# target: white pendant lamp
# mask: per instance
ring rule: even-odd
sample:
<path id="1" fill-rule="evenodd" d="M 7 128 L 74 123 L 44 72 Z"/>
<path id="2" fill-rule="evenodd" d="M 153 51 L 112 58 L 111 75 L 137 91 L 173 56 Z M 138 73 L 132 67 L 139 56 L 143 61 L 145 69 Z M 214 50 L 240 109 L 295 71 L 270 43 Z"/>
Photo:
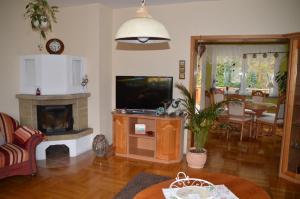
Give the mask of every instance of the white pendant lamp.
<path id="1" fill-rule="evenodd" d="M 158 43 L 167 42 L 171 39 L 170 38 L 169 34 L 164 25 L 157 21 L 153 19 L 151 15 L 150 16 L 145 6 L 145 0 L 142 0 L 141 7 L 137 9 L 136 14 L 134 18 L 127 21 L 122 24 L 116 34 L 115 40 L 119 42 L 132 43 L 144 44 L 151 43 Z"/>

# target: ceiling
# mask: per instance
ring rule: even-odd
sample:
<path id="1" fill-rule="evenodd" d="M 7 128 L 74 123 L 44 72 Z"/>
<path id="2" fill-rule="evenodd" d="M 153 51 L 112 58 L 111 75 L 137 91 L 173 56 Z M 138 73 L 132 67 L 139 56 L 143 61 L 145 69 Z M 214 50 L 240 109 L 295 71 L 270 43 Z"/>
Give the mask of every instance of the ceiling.
<path id="1" fill-rule="evenodd" d="M 49 0 L 47 1 L 51 4 L 49 5 L 66 6 L 70 6 L 87 4 L 96 3 L 101 3 L 101 4 L 109 6 L 113 8 L 119 8 L 132 7 L 136 7 L 140 5 L 141 1 L 142 0 Z M 146 0 L 146 5 L 159 5 L 168 4 L 183 3 L 205 1 L 219 1 L 217 0 Z"/>

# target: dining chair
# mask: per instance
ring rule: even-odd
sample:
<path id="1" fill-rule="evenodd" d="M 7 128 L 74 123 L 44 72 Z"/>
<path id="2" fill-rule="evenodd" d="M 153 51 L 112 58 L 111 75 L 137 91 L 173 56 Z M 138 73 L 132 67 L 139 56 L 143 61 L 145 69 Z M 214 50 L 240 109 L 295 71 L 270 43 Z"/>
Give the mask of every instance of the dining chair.
<path id="1" fill-rule="evenodd" d="M 225 97 L 229 100 L 238 100 L 244 102 L 245 102 L 246 98 L 245 96 L 237 94 L 229 94 Z"/>
<path id="2" fill-rule="evenodd" d="M 224 90 L 216 88 L 212 91 L 212 99 L 214 104 L 218 103 L 222 101 L 224 101 L 225 97 L 224 92 Z"/>
<path id="3" fill-rule="evenodd" d="M 226 123 L 227 122 L 226 118 L 227 120 L 228 113 L 226 107 L 224 107 L 224 110 L 218 115 L 216 120 L 215 121 L 213 127 L 212 125 L 211 131 L 214 133 L 224 133 L 222 128 L 221 127 L 222 123 Z M 214 105 L 213 94 L 207 90 L 205 90 L 205 108 L 207 108 L 213 105 Z M 222 91 L 217 91 L 217 93 L 222 93 Z"/>
<path id="4" fill-rule="evenodd" d="M 264 126 L 270 127 L 270 129 L 268 129 L 268 134 L 271 135 L 275 135 L 277 129 L 279 125 L 283 125 L 284 121 L 285 105 L 286 96 L 284 95 L 280 97 L 277 103 L 276 110 L 276 112 L 274 113 L 265 113 L 261 116 L 256 119 L 256 129 L 255 138 L 257 138 L 259 131 L 261 136 L 264 129 Z M 271 132 L 270 130 L 271 128 Z"/>
<path id="5" fill-rule="evenodd" d="M 208 90 L 205 90 L 205 108 L 206 108 L 210 107 L 213 103 L 212 95 L 211 94 Z"/>
<path id="6" fill-rule="evenodd" d="M 258 90 L 255 91 L 254 89 L 252 92 L 252 101 L 256 103 L 259 103 L 264 101 L 265 95 L 262 91 Z"/>
<path id="7" fill-rule="evenodd" d="M 249 124 L 250 128 L 250 136 L 251 138 L 252 126 L 252 120 L 251 116 L 247 115 L 245 112 L 245 98 L 244 96 L 236 95 L 231 95 L 226 99 L 230 101 L 228 101 L 228 122 L 231 123 L 241 124 L 240 141 L 244 140 L 243 139 L 243 137 L 244 129 L 246 124 Z M 228 138 L 228 133 L 227 135 L 227 140 Z"/>

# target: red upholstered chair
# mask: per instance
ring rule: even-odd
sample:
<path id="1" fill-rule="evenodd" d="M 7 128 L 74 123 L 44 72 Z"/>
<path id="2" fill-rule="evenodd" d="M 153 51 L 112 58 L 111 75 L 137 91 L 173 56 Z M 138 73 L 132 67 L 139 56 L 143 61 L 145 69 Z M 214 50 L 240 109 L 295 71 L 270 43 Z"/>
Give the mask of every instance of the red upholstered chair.
<path id="1" fill-rule="evenodd" d="M 0 112 L 0 179 L 10 176 L 19 175 L 34 175 L 37 171 L 36 160 L 35 155 L 36 151 L 36 147 L 43 139 L 43 135 L 40 131 L 31 129 L 27 127 L 23 126 L 19 126 L 18 122 L 8 115 Z"/>

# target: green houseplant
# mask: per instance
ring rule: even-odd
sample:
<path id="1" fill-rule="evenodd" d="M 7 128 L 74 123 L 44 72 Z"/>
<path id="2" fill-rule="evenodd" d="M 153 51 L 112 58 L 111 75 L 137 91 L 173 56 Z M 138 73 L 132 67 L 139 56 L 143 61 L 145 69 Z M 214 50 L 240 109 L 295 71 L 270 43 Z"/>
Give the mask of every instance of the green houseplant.
<path id="1" fill-rule="evenodd" d="M 287 79 L 288 75 L 287 71 L 280 71 L 278 72 L 277 72 L 275 76 L 275 80 L 278 84 L 278 88 L 280 93 L 282 94 L 286 92 L 287 84 Z"/>
<path id="2" fill-rule="evenodd" d="M 210 129 L 213 125 L 215 120 L 222 110 L 222 106 L 225 102 L 218 103 L 202 110 L 200 110 L 196 107 L 196 103 L 195 98 L 193 94 L 189 92 L 187 88 L 181 84 L 175 84 L 176 88 L 179 89 L 183 97 L 181 100 L 181 102 L 186 119 L 186 123 L 185 128 L 189 130 L 194 136 L 195 148 L 190 149 L 187 154 L 188 165 L 193 168 L 203 168 L 206 160 L 206 151 L 204 147 L 207 140 L 208 134 Z"/>
<path id="3" fill-rule="evenodd" d="M 26 5 L 25 10 L 26 8 L 25 17 L 30 19 L 31 27 L 34 31 L 39 31 L 43 39 L 46 39 L 46 32 L 48 31 L 52 31 L 52 22 L 56 23 L 57 21 L 56 20 L 55 13 L 59 11 L 57 6 L 51 6 L 49 5 L 47 0 L 32 0 Z"/>

